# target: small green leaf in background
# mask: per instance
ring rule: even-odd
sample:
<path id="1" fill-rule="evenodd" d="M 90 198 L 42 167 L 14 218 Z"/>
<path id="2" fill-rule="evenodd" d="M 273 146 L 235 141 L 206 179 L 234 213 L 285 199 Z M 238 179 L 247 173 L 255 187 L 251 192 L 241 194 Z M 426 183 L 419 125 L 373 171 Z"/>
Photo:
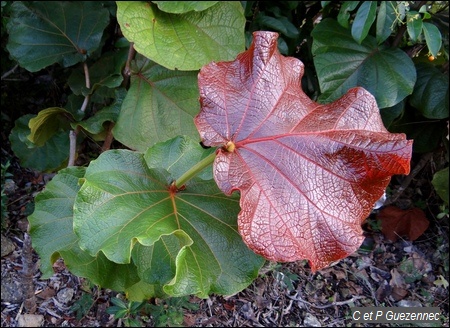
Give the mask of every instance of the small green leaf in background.
<path id="1" fill-rule="evenodd" d="M 427 46 L 431 54 L 435 57 L 437 57 L 442 44 L 442 36 L 439 30 L 435 25 L 430 23 L 424 22 L 423 25 L 423 31 L 424 33 Z"/>
<path id="2" fill-rule="evenodd" d="M 274 18 L 276 17 L 267 16 L 261 12 L 257 15 L 256 20 L 259 24 L 267 27 L 271 30 L 276 31 L 290 38 L 296 38 L 299 34 L 299 30 L 285 17 L 280 17 Z"/>
<path id="3" fill-rule="evenodd" d="M 385 108 L 380 108 L 380 112 L 383 122 L 384 125 L 388 130 L 390 126 L 394 121 L 397 118 L 403 113 L 405 105 L 405 99 L 397 104 L 391 107 Z"/>
<path id="4" fill-rule="evenodd" d="M 374 95 L 380 108 L 391 107 L 402 101 L 405 97 L 412 93 L 416 79 L 416 72 L 413 62 L 404 51 L 394 48 L 388 48 L 378 44 L 376 39 L 369 35 L 360 45 L 355 41 L 348 30 L 344 28 L 332 19 L 325 19 L 314 28 L 311 34 L 313 38 L 312 52 L 314 56 L 314 62 L 322 93 L 318 100 L 322 103 L 331 102 L 341 97 L 352 87 L 361 86 Z"/>
<path id="5" fill-rule="evenodd" d="M 77 95 L 81 95 L 85 96 L 99 93 L 98 89 L 102 88 L 109 89 L 113 89 L 120 86 L 123 80 L 122 71 L 128 56 L 128 48 L 122 48 L 113 52 L 108 52 L 102 55 L 100 59 L 95 62 L 92 66 L 88 67 L 91 86 L 91 88 L 86 88 L 86 80 L 84 70 L 81 66 L 77 69 L 72 70 L 72 73 L 68 79 L 68 83 L 73 93 Z M 106 98 L 115 91 L 111 90 L 107 93 Z M 100 98 L 98 102 L 102 102 L 104 98 Z M 96 99 L 90 99 L 95 102 Z"/>
<path id="6" fill-rule="evenodd" d="M 410 102 L 412 106 L 420 110 L 423 116 L 430 119 L 444 119 L 449 117 L 449 79 L 448 75 L 443 73 L 433 65 L 428 63 L 420 63 L 416 65 L 417 73 L 417 81 L 415 85 L 414 90 L 410 98 Z"/>
<path id="7" fill-rule="evenodd" d="M 432 183 L 437 193 L 444 202 L 448 205 L 449 203 L 449 167 L 446 167 L 446 168 L 442 170 L 435 173 L 433 177 Z"/>
<path id="8" fill-rule="evenodd" d="M 409 36 L 414 43 L 418 38 L 422 31 L 422 28 L 423 24 L 421 15 L 418 12 L 414 11 L 409 11 L 407 14 L 406 23 L 407 21 L 407 29 Z"/>
<path id="9" fill-rule="evenodd" d="M 129 148 L 144 152 L 149 147 L 160 141 L 165 141 L 179 135 L 188 135 L 198 139 L 198 133 L 193 122 L 193 118 L 199 111 L 200 106 L 198 99 L 199 95 L 197 77 L 198 72 L 171 71 L 149 60 L 138 54 L 136 64 L 132 65 L 131 85 L 123 102 L 119 116 L 113 131 L 114 137 Z"/>
<path id="10" fill-rule="evenodd" d="M 80 126 L 94 136 L 94 140 L 104 140 L 103 136 L 105 129 L 104 124 L 107 122 L 116 122 L 118 118 L 123 101 L 127 93 L 125 89 L 121 88 L 115 90 L 115 98 L 114 103 L 109 106 L 105 107 L 101 109 L 92 116 L 86 120 L 72 124 L 72 127 L 75 129 L 78 124 Z"/>
<path id="11" fill-rule="evenodd" d="M 393 26 L 396 16 L 394 9 L 394 4 L 390 1 L 382 1 L 380 5 L 379 10 L 377 17 L 376 28 L 376 35 L 377 43 L 380 44 L 384 42 L 391 34 L 393 31 Z"/>
<path id="12" fill-rule="evenodd" d="M 185 70 L 195 70 L 212 61 L 221 61 L 234 59 L 238 53 L 244 50 L 245 42 L 244 31 L 245 19 L 241 2 L 222 1 L 207 9 L 200 12 L 193 11 L 183 14 L 171 14 L 159 10 L 156 5 L 148 2 L 124 1 L 118 1 L 117 19 L 125 36 L 130 42 L 134 42 L 134 47 L 136 51 L 161 65 L 170 69 Z"/>
<path id="13" fill-rule="evenodd" d="M 18 61 L 21 66 L 31 72 L 35 72 L 52 64 L 59 63 L 64 67 L 68 67 L 84 60 L 100 46 L 103 31 L 109 22 L 109 11 L 103 7 L 102 2 L 90 1 L 62 1 L 58 2 L 48 1 L 27 2 L 17 1 L 11 5 L 12 13 L 11 18 L 7 26 L 9 37 L 7 48 L 13 58 Z"/>
<path id="14" fill-rule="evenodd" d="M 129 263 L 132 255 L 140 259 L 134 263 L 145 266 L 137 268 L 143 281 L 154 281 L 172 279 L 164 284 L 164 292 L 172 296 L 195 294 L 205 298 L 211 293 L 233 294 L 248 286 L 256 276 L 264 260 L 248 249 L 237 231 L 237 215 L 240 210 L 238 197 L 226 197 L 218 188 L 214 180 L 193 179 L 187 182 L 185 191 L 175 192 L 169 190 L 169 184 L 186 169 L 173 164 L 168 172 L 162 169 L 149 169 L 142 154 L 125 150 L 113 150 L 102 153 L 99 158 L 91 162 L 87 169 L 84 182 L 77 196 L 74 207 L 74 228 L 80 239 L 80 246 L 93 256 L 101 251 L 111 260 L 118 263 Z M 169 275 L 160 271 L 161 266 L 172 269 Z M 166 151 L 155 147 L 155 156 L 161 157 L 157 152 Z M 170 249 L 162 247 L 164 241 L 171 244 Z M 158 257 L 151 256 L 153 251 L 157 251 Z M 138 250 L 145 253 L 137 254 Z M 148 261 L 141 260 L 148 257 Z M 160 261 L 166 262 L 163 266 Z"/>
<path id="15" fill-rule="evenodd" d="M 337 19 L 340 25 L 346 28 L 349 28 L 350 24 L 349 23 L 350 13 L 354 10 L 355 10 L 359 3 L 359 1 L 345 1 L 342 5 L 338 14 Z"/>
<path id="16" fill-rule="evenodd" d="M 375 20 L 376 16 L 377 2 L 375 1 L 363 1 L 363 2 L 357 11 L 355 18 L 352 25 L 351 31 L 352 37 L 353 35 L 354 40 L 360 44 L 365 39 L 369 32 L 370 28 Z"/>
<path id="17" fill-rule="evenodd" d="M 168 13 L 181 14 L 186 13 L 190 11 L 203 11 L 216 4 L 219 1 L 153 1 L 154 4 L 155 2 L 160 10 Z"/>
<path id="18" fill-rule="evenodd" d="M 37 116 L 30 119 L 28 125 L 30 129 L 30 134 L 28 137 L 28 139 L 39 147 L 43 146 L 45 143 L 59 131 L 62 129 L 68 129 L 70 121 L 74 120 L 72 114 L 63 108 L 56 107 L 52 107 L 40 111 Z"/>
<path id="19" fill-rule="evenodd" d="M 31 168 L 38 171 L 45 172 L 56 170 L 69 158 L 69 131 L 59 131 L 48 140 L 43 146 L 39 147 L 31 142 L 27 137 L 31 132 L 28 124 L 30 119 L 36 117 L 36 115 L 28 114 L 21 117 L 15 121 L 15 126 L 12 130 L 9 139 L 11 143 L 11 147 L 15 154 L 18 158 L 22 167 Z"/>

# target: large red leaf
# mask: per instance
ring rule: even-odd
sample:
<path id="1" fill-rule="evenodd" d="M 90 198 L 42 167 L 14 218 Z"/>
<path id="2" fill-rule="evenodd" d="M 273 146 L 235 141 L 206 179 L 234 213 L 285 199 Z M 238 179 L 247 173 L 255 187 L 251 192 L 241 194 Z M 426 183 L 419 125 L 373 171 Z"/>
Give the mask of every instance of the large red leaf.
<path id="1" fill-rule="evenodd" d="M 391 134 L 383 126 L 374 97 L 362 88 L 353 88 L 339 100 L 327 105 L 320 105 L 308 98 L 301 88 L 303 65 L 298 59 L 282 56 L 277 49 L 277 32 L 255 32 L 251 47 L 231 62 L 210 63 L 201 69 L 199 76 L 201 111 L 194 121 L 206 146 L 220 146 L 214 164 L 215 181 L 224 193 L 231 194 L 235 189 L 241 192 L 241 211 L 238 219 L 239 231 L 248 246 L 268 259 L 281 262 L 309 259 L 312 270 L 317 270 L 354 252 L 363 241 L 361 223 L 369 214 L 373 205 L 382 195 L 393 174 L 408 174 L 413 141 L 408 141 L 403 134 Z"/>

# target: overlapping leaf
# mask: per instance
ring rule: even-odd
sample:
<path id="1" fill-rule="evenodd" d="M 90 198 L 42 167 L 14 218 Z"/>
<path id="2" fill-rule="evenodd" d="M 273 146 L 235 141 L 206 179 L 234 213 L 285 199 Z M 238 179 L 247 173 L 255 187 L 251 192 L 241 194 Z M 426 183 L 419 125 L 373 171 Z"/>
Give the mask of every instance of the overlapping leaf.
<path id="1" fill-rule="evenodd" d="M 449 117 L 449 78 L 448 74 L 443 73 L 433 65 L 426 63 L 420 63 L 416 65 L 417 73 L 417 81 L 412 95 L 410 98 L 411 105 L 419 109 L 423 116 L 432 119 L 443 119 Z"/>
<path id="2" fill-rule="evenodd" d="M 191 11 L 202 11 L 216 4 L 219 1 L 151 1 L 157 4 L 158 8 L 162 11 L 170 13 L 178 14 L 182 14 Z"/>
<path id="3" fill-rule="evenodd" d="M 73 206 L 76 195 L 80 187 L 77 181 L 84 176 L 85 168 L 71 167 L 60 171 L 36 198 L 35 210 L 29 218 L 30 226 L 30 232 L 33 242 L 33 247 L 39 252 L 41 259 L 41 264 L 40 268 L 46 278 L 50 277 L 53 273 L 52 265 L 59 257 L 63 257 L 66 265 L 72 273 L 83 277 L 87 277 L 94 283 L 104 287 L 122 291 L 138 282 L 139 278 L 135 266 L 131 264 L 124 265 L 111 262 L 102 254 L 96 257 L 92 257 L 78 247 L 78 239 L 73 230 Z"/>
<path id="4" fill-rule="evenodd" d="M 170 152 L 181 153 L 172 146 L 151 148 L 146 155 L 130 151 L 118 150 L 105 152 L 87 168 L 83 183 L 74 205 L 74 228 L 80 239 L 80 246 L 94 256 L 101 252 L 111 261 L 118 263 L 129 263 L 133 257 L 139 265 L 138 273 L 145 283 L 163 286 L 164 292 L 173 296 L 197 294 L 205 298 L 209 293 L 232 294 L 246 287 L 256 276 L 264 260 L 250 251 L 242 241 L 237 231 L 236 217 L 239 210 L 238 200 L 222 194 L 213 180 L 189 180 L 184 191 L 176 192 L 169 188 L 171 181 L 187 169 L 164 159 L 171 156 Z M 151 162 L 152 169 L 148 168 L 145 158 L 153 158 L 152 153 L 156 157 Z M 174 138 L 173 143 L 180 146 L 179 140 Z"/>
<path id="5" fill-rule="evenodd" d="M 213 60 L 229 60 L 235 57 L 238 52 L 243 50 L 245 45 L 244 32 L 245 19 L 242 6 L 239 2 L 227 1 L 221 1 L 206 9 L 205 5 L 174 4 L 166 3 L 162 6 L 173 8 L 178 7 L 205 8 L 201 11 L 191 11 L 180 14 L 167 13 L 157 8 L 162 5 L 160 1 L 157 6 L 151 3 L 136 1 L 117 1 L 117 18 L 124 36 L 133 43 L 136 51 L 163 66 L 170 69 L 185 70 L 197 70 L 203 65 Z"/>
<path id="6" fill-rule="evenodd" d="M 15 121 L 15 125 L 9 137 L 12 149 L 20 161 L 20 163 L 23 167 L 32 168 L 38 171 L 51 171 L 60 167 L 69 156 L 69 131 L 60 131 L 55 134 L 42 146 L 38 146 L 32 143 L 28 138 L 31 132 L 28 124 L 31 119 L 36 117 L 36 115 L 28 114 L 21 117 Z"/>
<path id="7" fill-rule="evenodd" d="M 370 212 L 373 204 L 383 193 L 393 174 L 408 174 L 412 142 L 405 140 L 405 135 L 389 133 L 383 126 L 374 97 L 362 88 L 354 88 L 339 100 L 327 105 L 319 105 L 308 98 L 301 89 L 300 81 L 303 74 L 303 64 L 295 58 L 285 58 L 277 50 L 277 34 L 272 32 L 256 32 L 251 47 L 232 62 L 212 63 L 202 68 L 199 75 L 200 99 L 202 109 L 195 122 L 205 145 L 220 146 L 214 164 L 214 177 L 220 188 L 229 195 L 235 190 L 241 191 L 240 210 L 238 222 L 239 230 L 246 244 L 257 253 L 275 261 L 294 261 L 307 258 L 315 271 L 354 252 L 363 240 L 360 224 Z"/>
<path id="8" fill-rule="evenodd" d="M 314 62 L 322 93 L 319 98 L 322 103 L 333 101 L 345 94 L 348 89 L 358 86 L 363 87 L 375 97 L 380 108 L 391 107 L 403 100 L 408 95 L 412 93 L 416 79 L 416 72 L 412 60 L 402 50 L 379 45 L 376 39 L 369 34 L 359 45 L 353 38 L 349 30 L 345 29 L 332 19 L 325 19 L 314 28 L 312 35 L 314 40 L 312 50 L 314 57 Z"/>
<path id="9" fill-rule="evenodd" d="M 188 135 L 196 138 L 198 134 L 193 123 L 193 118 L 199 110 L 198 97 L 197 72 L 171 71 L 139 55 L 132 67 L 131 85 L 123 102 L 120 113 L 113 131 L 114 137 L 129 148 L 144 152 L 149 147 L 160 141 L 165 141 L 179 135 Z"/>

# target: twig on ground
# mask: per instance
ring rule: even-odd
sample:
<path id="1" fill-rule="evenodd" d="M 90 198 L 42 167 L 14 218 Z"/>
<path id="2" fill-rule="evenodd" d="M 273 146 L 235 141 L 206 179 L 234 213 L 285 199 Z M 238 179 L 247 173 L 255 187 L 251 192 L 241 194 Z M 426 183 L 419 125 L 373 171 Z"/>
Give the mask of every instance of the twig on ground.
<path id="1" fill-rule="evenodd" d="M 35 267 L 33 260 L 32 250 L 31 243 L 31 239 L 29 235 L 25 232 L 22 253 L 22 272 L 21 270 L 22 278 L 22 285 L 24 293 L 25 298 L 24 305 L 25 310 L 30 314 L 32 314 L 37 310 L 36 301 L 34 285 L 33 279 Z"/>
<path id="2" fill-rule="evenodd" d="M 293 296 L 287 295 L 287 297 L 293 300 L 302 302 L 303 303 L 308 305 L 309 306 L 319 309 L 324 309 L 336 306 L 347 305 L 354 302 L 359 299 L 365 298 L 365 296 L 354 296 L 350 299 L 343 301 L 333 302 L 329 304 L 323 305 L 316 305 L 302 299 L 298 292 Z"/>

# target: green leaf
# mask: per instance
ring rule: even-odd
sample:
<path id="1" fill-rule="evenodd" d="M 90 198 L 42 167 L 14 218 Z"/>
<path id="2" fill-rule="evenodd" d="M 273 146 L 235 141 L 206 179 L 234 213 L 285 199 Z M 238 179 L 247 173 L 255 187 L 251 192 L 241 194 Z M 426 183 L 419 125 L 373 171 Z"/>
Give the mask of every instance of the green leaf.
<path id="1" fill-rule="evenodd" d="M 116 313 L 115 312 L 114 317 L 115 319 L 124 318 L 127 313 L 128 313 L 128 309 L 118 309 Z"/>
<path id="2" fill-rule="evenodd" d="M 49 277 L 53 274 L 52 265 L 59 256 L 58 252 L 62 250 L 69 249 L 77 245 L 77 236 L 73 233 L 72 222 L 72 209 L 76 194 L 79 189 L 78 183 L 78 179 L 83 177 L 86 169 L 82 167 L 71 167 L 60 171 L 46 186 L 45 190 L 37 195 L 35 199 L 35 208 L 33 214 L 28 219 L 30 226 L 30 232 L 33 242 L 33 246 L 40 256 L 41 265 L 40 268 L 45 278 Z"/>
<path id="3" fill-rule="evenodd" d="M 41 262 L 41 269 L 44 278 L 50 277 L 53 273 L 52 265 L 60 256 L 64 258 L 65 264 L 72 273 L 80 276 L 89 278 L 92 282 L 106 288 L 111 288 L 119 291 L 124 290 L 139 280 L 134 265 L 119 265 L 110 261 L 102 254 L 97 257 L 93 257 L 79 248 L 78 239 L 73 230 L 73 206 L 76 195 L 80 187 L 77 181 L 84 176 L 85 168 L 79 167 L 71 167 L 60 171 L 47 185 L 45 190 L 37 195 L 35 201 L 35 209 L 32 215 L 28 217 L 30 224 L 30 232 L 33 242 L 33 246 L 40 256 Z"/>
<path id="4" fill-rule="evenodd" d="M 22 167 L 31 168 L 41 172 L 54 170 L 60 167 L 69 157 L 69 131 L 60 131 L 50 138 L 43 146 L 39 147 L 32 143 L 27 137 L 31 132 L 28 126 L 29 120 L 37 115 L 28 114 L 17 119 L 9 137 L 11 143 L 11 147 L 15 154 L 19 159 Z"/>
<path id="5" fill-rule="evenodd" d="M 30 129 L 30 133 L 28 137 L 29 140 L 39 147 L 43 146 L 45 143 L 59 131 L 62 129 L 68 129 L 70 121 L 74 120 L 72 114 L 63 108 L 56 107 L 52 107 L 40 111 L 37 116 L 30 119 L 28 125 Z"/>
<path id="6" fill-rule="evenodd" d="M 120 299 L 116 297 L 114 297 L 110 299 L 113 304 L 119 308 L 126 309 L 127 309 L 127 305 Z"/>
<path id="7" fill-rule="evenodd" d="M 144 157 L 147 163 L 150 168 L 163 168 L 170 172 L 176 172 L 180 176 L 188 170 L 192 164 L 196 163 L 215 151 L 215 148 L 204 149 L 200 146 L 198 141 L 195 141 L 186 136 L 179 136 L 170 140 L 156 144 L 145 153 Z M 213 179 L 212 171 L 212 167 L 210 167 L 199 173 L 198 177 L 205 180 Z"/>
<path id="8" fill-rule="evenodd" d="M 129 148 L 144 151 L 156 142 L 165 141 L 178 135 L 187 135 L 198 138 L 198 133 L 193 122 L 193 118 L 199 111 L 199 94 L 197 82 L 197 72 L 172 71 L 154 63 L 140 55 L 137 60 L 137 64 L 132 66 L 131 86 L 123 102 L 119 117 L 113 131 L 114 137 Z"/>
<path id="9" fill-rule="evenodd" d="M 363 1 L 357 12 L 351 28 L 351 33 L 355 41 L 360 44 L 367 36 L 369 32 L 370 28 L 375 20 L 376 16 L 377 2 L 375 1 Z"/>
<path id="10" fill-rule="evenodd" d="M 421 15 L 418 12 L 414 11 L 409 11 L 407 14 L 407 30 L 410 37 L 413 42 L 417 41 L 417 39 L 421 33 L 423 24 Z"/>
<path id="11" fill-rule="evenodd" d="M 440 32 L 438 28 L 434 25 L 430 23 L 424 22 L 423 25 L 423 30 L 425 37 L 426 43 L 429 50 L 434 57 L 438 57 L 437 56 L 442 44 L 442 37 Z"/>
<path id="12" fill-rule="evenodd" d="M 234 59 L 238 53 L 244 50 L 245 41 L 244 34 L 245 19 L 242 6 L 239 2 L 223 1 L 201 12 L 191 12 L 184 14 L 171 14 L 160 11 L 157 7 L 146 2 L 125 2 L 118 1 L 117 18 L 123 33 L 130 42 L 134 42 L 134 48 L 138 52 L 161 65 L 170 69 L 187 70 L 195 70 L 212 61 L 221 61 Z"/>
<path id="13" fill-rule="evenodd" d="M 249 250 L 237 232 L 237 215 L 239 211 L 239 203 L 237 197 L 227 197 L 220 192 L 213 180 L 206 181 L 197 179 L 190 180 L 186 185 L 186 190 L 177 193 L 169 187 L 170 182 L 180 175 L 179 169 L 172 165 L 170 174 L 163 169 L 149 169 L 142 154 L 124 150 L 114 150 L 103 153 L 87 167 L 84 183 L 78 194 L 74 207 L 74 228 L 80 239 L 80 246 L 92 255 L 102 252 L 111 260 L 118 263 L 129 263 L 133 248 L 138 243 L 146 247 L 139 251 L 149 252 L 158 247 L 156 261 L 167 261 L 164 267 L 174 267 L 174 276 L 164 287 L 164 291 L 172 296 L 195 294 L 205 298 L 209 293 L 232 294 L 244 289 L 256 276 L 264 260 Z M 137 268 L 141 275 L 144 271 L 151 281 L 155 281 L 156 276 L 165 281 L 170 275 L 164 275 L 157 266 L 144 264 L 144 268 Z M 171 246 L 164 250 L 163 243 L 170 240 Z M 172 252 L 179 250 L 176 256 Z"/>
<path id="14" fill-rule="evenodd" d="M 404 100 L 391 107 L 385 108 L 380 108 L 380 112 L 383 122 L 384 125 L 388 130 L 390 126 L 394 121 L 397 118 L 403 113 L 405 105 L 405 101 Z"/>
<path id="15" fill-rule="evenodd" d="M 102 287 L 111 289 L 117 291 L 127 291 L 135 285 L 135 284 L 140 282 L 136 267 L 134 263 L 126 264 L 118 264 L 111 261 L 104 256 L 104 254 L 100 253 L 95 257 L 90 256 L 86 251 L 80 249 L 78 244 L 69 249 L 59 251 L 59 253 L 64 260 L 64 262 L 68 269 L 75 275 L 88 278 L 93 283 Z M 156 295 L 150 294 L 150 298 Z M 71 231 L 73 232 L 73 227 Z"/>
<path id="16" fill-rule="evenodd" d="M 337 21 L 338 21 L 340 25 L 346 28 L 349 28 L 349 24 L 350 12 L 352 12 L 358 6 L 359 2 L 360 1 L 345 1 L 342 5 L 340 9 L 337 17 Z"/>
<path id="17" fill-rule="evenodd" d="M 444 202 L 448 205 L 449 203 L 449 167 L 446 167 L 446 168 L 442 170 L 435 173 L 433 177 L 432 183 L 437 193 Z"/>
<path id="18" fill-rule="evenodd" d="M 144 282 L 141 280 L 135 284 L 131 286 L 126 289 L 127 297 L 130 301 L 141 301 L 156 297 L 161 298 L 167 297 L 168 296 L 160 291 L 160 286 L 151 285 Z"/>
<path id="19" fill-rule="evenodd" d="M 100 88 L 114 89 L 120 86 L 123 80 L 122 71 L 128 56 L 128 48 L 122 48 L 114 52 L 110 52 L 103 54 L 99 60 L 95 62 L 92 66 L 88 67 L 91 88 L 87 88 L 86 85 L 85 73 L 82 67 L 73 70 L 68 80 L 68 83 L 73 93 L 77 95 L 82 95 L 84 96 L 91 95 L 95 92 L 98 93 Z"/>
<path id="20" fill-rule="evenodd" d="M 264 13 L 259 13 L 257 17 L 256 16 L 256 21 L 263 26 L 265 26 L 272 30 L 279 32 L 289 38 L 295 38 L 299 35 L 299 31 L 285 16 L 276 18 L 264 15 Z"/>
<path id="21" fill-rule="evenodd" d="M 437 149 L 442 141 L 442 137 L 443 131 L 446 131 L 446 122 L 442 121 L 433 121 L 425 120 L 413 110 L 405 110 L 401 116 L 390 125 L 389 131 L 396 133 L 406 133 L 408 138 L 414 140 L 413 147 L 413 153 L 420 153 L 431 152 Z"/>
<path id="22" fill-rule="evenodd" d="M 377 43 L 380 44 L 382 43 L 391 35 L 395 19 L 396 19 L 395 9 L 395 5 L 390 1 L 382 1 L 380 5 L 376 23 L 376 35 Z"/>
<path id="23" fill-rule="evenodd" d="M 175 277 L 176 271 L 176 257 L 183 249 L 185 247 L 191 246 L 193 243 L 192 239 L 182 230 L 178 230 L 173 233 L 168 235 L 164 235 L 156 242 L 151 246 L 144 246 L 140 244 L 136 244 L 132 252 L 132 257 L 134 262 L 139 264 L 139 271 L 138 273 L 142 280 L 149 284 L 162 286 L 170 282 Z"/>
<path id="24" fill-rule="evenodd" d="M 403 100 L 406 96 L 412 93 L 416 79 L 416 71 L 412 61 L 401 49 L 389 48 L 378 45 L 374 37 L 369 36 L 360 44 L 354 41 L 348 30 L 342 27 L 334 19 L 325 19 L 312 30 L 313 41 L 312 52 L 322 94 L 319 98 L 320 102 L 327 103 L 338 99 L 352 87 L 361 86 L 374 95 L 380 108 L 391 107 Z"/>
<path id="25" fill-rule="evenodd" d="M 71 125 L 75 128 L 76 125 L 80 125 L 84 129 L 90 133 L 94 135 L 98 135 L 104 131 L 104 122 L 116 122 L 118 118 L 123 101 L 127 93 L 125 89 L 121 88 L 115 90 L 115 95 L 116 95 L 114 103 L 111 105 L 103 108 L 96 113 L 88 119 L 84 121 L 78 122 Z"/>
<path id="26" fill-rule="evenodd" d="M 100 46 L 103 31 L 109 22 L 109 11 L 103 7 L 101 2 L 92 1 L 66 2 L 41 1 L 29 2 L 15 1 L 11 6 L 11 18 L 7 26 L 9 36 L 7 48 L 13 58 L 18 61 L 20 65 L 29 71 L 34 72 L 58 62 L 66 68 L 86 59 L 90 55 Z"/>
<path id="27" fill-rule="evenodd" d="M 153 1 L 154 4 L 155 2 L 160 10 L 168 13 L 181 14 L 186 13 L 190 11 L 203 11 L 216 4 L 219 1 Z"/>
<path id="28" fill-rule="evenodd" d="M 420 63 L 416 65 L 417 73 L 417 79 L 412 96 L 410 98 L 410 102 L 412 106 L 420 110 L 423 116 L 430 119 L 444 119 L 449 117 L 449 79 L 448 75 L 443 73 L 433 65 L 426 63 Z"/>

